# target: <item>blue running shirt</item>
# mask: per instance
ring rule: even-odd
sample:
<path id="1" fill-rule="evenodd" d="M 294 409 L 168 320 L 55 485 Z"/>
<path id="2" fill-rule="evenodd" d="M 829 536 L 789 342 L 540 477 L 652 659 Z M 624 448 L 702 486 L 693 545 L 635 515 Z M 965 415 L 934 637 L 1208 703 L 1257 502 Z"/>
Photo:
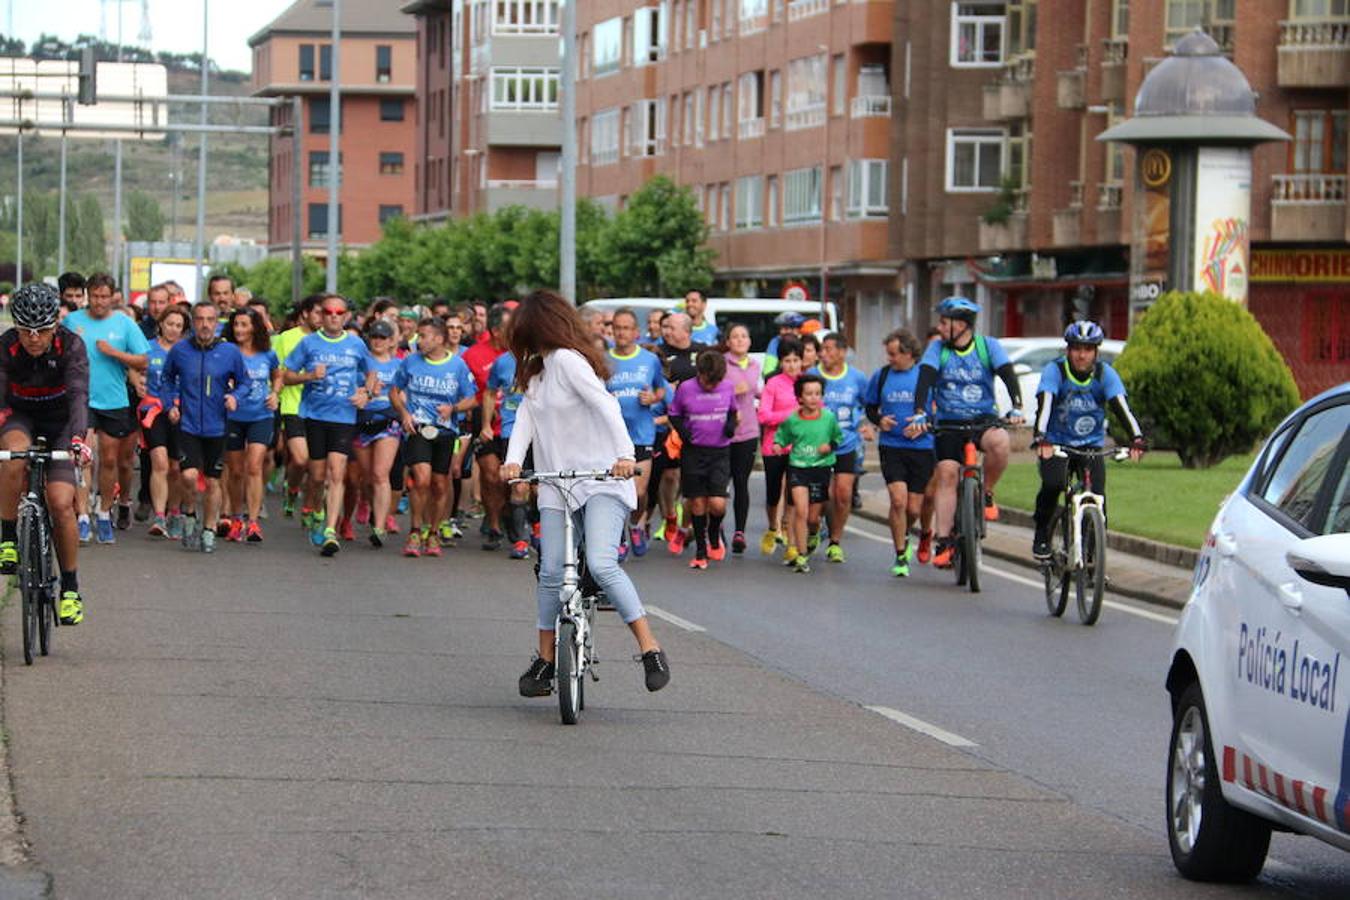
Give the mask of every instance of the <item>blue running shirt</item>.
<path id="1" fill-rule="evenodd" d="M 855 451 L 859 448 L 861 441 L 858 429 L 865 417 L 864 404 L 868 380 L 862 372 L 846 363 L 844 371 L 835 376 L 828 375 L 819 367 L 813 367 L 809 372 L 820 376 L 825 382 L 823 399 L 825 408 L 834 414 L 843 435 L 843 441 L 836 450 L 837 455 L 844 455 Z"/>
<path id="2" fill-rule="evenodd" d="M 249 423 L 271 419 L 275 413 L 265 405 L 272 386 L 272 372 L 280 366 L 275 351 L 269 350 L 251 355 L 241 354 L 249 377 L 248 389 L 240 401 L 236 410 L 227 416 L 228 420 Z"/>
<path id="3" fill-rule="evenodd" d="M 985 337 L 989 363 L 987 368 L 980 358 L 974 341 L 963 351 L 950 348 L 943 354 L 943 341 L 933 341 L 927 347 L 919 364 L 935 368 L 938 374 L 932 398 L 936 406 L 937 421 L 968 421 L 996 415 L 993 372 L 1009 362 L 1006 352 L 995 338 Z"/>
<path id="4" fill-rule="evenodd" d="M 437 362 L 428 361 L 418 352 L 404 358 L 393 383 L 405 394 L 404 404 L 416 424 L 432 424 L 458 433 L 457 415 L 443 416 L 438 408 L 443 405 L 454 405 L 477 395 L 477 387 L 471 372 L 460 356 L 449 357 Z"/>
<path id="5" fill-rule="evenodd" d="M 304 418 L 337 423 L 352 424 L 356 423 L 357 411 L 351 400 L 357 389 L 364 384 L 371 358 L 365 344 L 355 335 L 347 333 L 338 338 L 329 338 L 322 332 L 314 332 L 304 337 L 284 361 L 285 367 L 293 372 L 308 372 L 320 364 L 327 366 L 325 378 L 305 383 L 300 406 L 300 415 Z"/>
<path id="6" fill-rule="evenodd" d="M 97 349 L 96 343 L 102 339 L 121 352 L 136 355 L 149 354 L 150 346 L 138 324 L 128 316 L 118 312 L 111 312 L 102 319 L 93 319 L 86 310 L 77 310 L 66 317 L 62 324 L 83 338 L 89 362 L 89 407 L 98 410 L 114 410 L 129 406 L 126 382 L 126 366 Z"/>
<path id="7" fill-rule="evenodd" d="M 1048 364 L 1042 372 L 1036 395 L 1048 392 L 1054 397 L 1052 409 L 1045 436 L 1053 444 L 1076 447 L 1099 447 L 1104 443 L 1105 431 L 1106 406 L 1109 401 L 1125 394 L 1125 388 L 1118 374 L 1109 364 L 1103 363 L 1101 379 L 1091 375 L 1084 381 L 1079 381 L 1070 373 L 1066 376 L 1063 358 Z"/>
<path id="8" fill-rule="evenodd" d="M 368 413 L 377 413 L 387 417 L 392 406 L 389 395 L 389 389 L 394 383 L 396 375 L 403 361 L 396 357 L 392 357 L 387 361 L 382 362 L 372 357 L 369 363 L 370 370 L 376 373 L 376 390 L 367 403 L 364 409 Z"/>
<path id="9" fill-rule="evenodd" d="M 517 412 L 524 396 L 514 390 L 517 365 L 516 359 L 513 353 L 508 352 L 499 356 L 490 367 L 487 380 L 487 389 L 499 392 L 497 410 L 500 426 L 500 437 L 509 438 L 512 433 Z"/>
<path id="10" fill-rule="evenodd" d="M 926 433 L 915 439 L 907 438 L 903 432 L 909 418 L 914 415 L 914 397 L 920 368 L 917 364 L 904 371 L 898 371 L 887 365 L 877 370 L 867 384 L 865 403 L 870 406 L 877 406 L 881 417 L 893 417 L 898 424 L 888 431 L 878 430 L 878 442 L 881 447 L 921 450 L 933 449 L 934 443 L 932 433 Z"/>
<path id="11" fill-rule="evenodd" d="M 654 406 L 643 406 L 637 396 L 644 390 L 656 391 L 667 386 L 660 360 L 654 353 L 638 346 L 629 356 L 619 356 L 612 349 L 607 353 L 611 374 L 606 384 L 607 388 L 618 400 L 629 436 L 635 446 L 649 446 L 654 443 L 656 435 Z"/>

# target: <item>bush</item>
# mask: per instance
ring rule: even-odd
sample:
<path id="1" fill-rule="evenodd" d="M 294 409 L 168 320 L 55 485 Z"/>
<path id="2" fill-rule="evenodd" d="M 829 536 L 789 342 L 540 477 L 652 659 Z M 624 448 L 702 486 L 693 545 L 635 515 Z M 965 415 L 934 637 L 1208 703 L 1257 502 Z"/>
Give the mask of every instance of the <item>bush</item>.
<path id="1" fill-rule="evenodd" d="M 1155 444 L 1175 449 L 1185 468 L 1207 468 L 1234 454 L 1247 452 L 1299 403 L 1298 390 L 1288 366 L 1253 316 L 1242 306 L 1217 295 L 1175 292 L 1164 295 L 1140 319 L 1115 365 L 1128 388 L 1132 406 Z"/>

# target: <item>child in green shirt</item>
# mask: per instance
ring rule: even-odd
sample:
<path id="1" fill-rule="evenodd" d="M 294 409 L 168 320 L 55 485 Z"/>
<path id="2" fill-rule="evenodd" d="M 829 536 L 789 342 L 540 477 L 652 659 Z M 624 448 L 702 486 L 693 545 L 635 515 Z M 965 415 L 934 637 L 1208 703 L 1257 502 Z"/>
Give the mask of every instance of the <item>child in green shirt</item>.
<path id="1" fill-rule="evenodd" d="M 828 496 L 836 449 L 844 437 L 833 413 L 823 408 L 824 380 L 818 375 L 809 374 L 798 377 L 793 389 L 800 408 L 779 426 L 774 440 L 776 445 L 789 448 L 787 480 L 792 499 L 791 544 L 786 550 L 785 564 L 794 566 L 798 573 L 810 572 L 808 557 L 817 542 L 822 508 Z"/>

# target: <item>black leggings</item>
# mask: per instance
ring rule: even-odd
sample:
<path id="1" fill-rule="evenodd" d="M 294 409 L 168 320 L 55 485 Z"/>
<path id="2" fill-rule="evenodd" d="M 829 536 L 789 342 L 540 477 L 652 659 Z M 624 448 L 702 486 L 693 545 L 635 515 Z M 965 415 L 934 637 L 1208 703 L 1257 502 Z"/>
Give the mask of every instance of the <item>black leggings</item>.
<path id="1" fill-rule="evenodd" d="M 730 444 L 730 467 L 732 486 L 734 490 L 733 500 L 735 531 L 745 532 L 750 505 L 749 480 L 753 469 L 758 439 L 751 438 Z"/>
<path id="2" fill-rule="evenodd" d="M 785 479 L 788 467 L 789 454 L 767 455 L 763 457 L 766 485 L 766 507 L 776 508 L 783 496 Z"/>
<path id="3" fill-rule="evenodd" d="M 1039 470 L 1041 478 L 1041 487 L 1036 498 L 1034 518 L 1037 528 L 1043 530 L 1051 524 L 1058 500 L 1062 496 L 1068 482 L 1071 462 L 1076 469 L 1086 466 L 1093 492 L 1105 497 L 1106 467 L 1103 458 L 1083 459 L 1052 458 L 1039 460 Z"/>

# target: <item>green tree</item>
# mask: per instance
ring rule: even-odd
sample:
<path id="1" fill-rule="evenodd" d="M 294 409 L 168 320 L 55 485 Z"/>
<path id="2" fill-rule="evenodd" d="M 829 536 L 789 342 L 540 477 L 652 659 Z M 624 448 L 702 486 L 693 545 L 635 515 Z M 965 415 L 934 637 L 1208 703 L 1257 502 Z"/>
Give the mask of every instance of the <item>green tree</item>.
<path id="1" fill-rule="evenodd" d="M 1299 403 L 1298 389 L 1286 363 L 1253 316 L 1243 307 L 1218 295 L 1174 292 L 1163 296 L 1140 319 L 1115 365 L 1128 388 L 1131 402 L 1156 444 L 1176 450 L 1185 468 L 1207 468 L 1234 454 L 1247 452 Z"/>
<path id="2" fill-rule="evenodd" d="M 666 176 L 656 176 L 630 197 L 626 206 L 611 222 L 602 241 L 602 251 L 609 289 L 620 295 L 637 296 L 672 296 L 694 287 L 705 287 L 711 283 L 714 252 L 706 248 L 707 228 L 690 189 L 678 186 Z"/>
<path id="3" fill-rule="evenodd" d="M 252 290 L 255 296 L 261 296 L 267 300 L 270 312 L 278 321 L 292 305 L 292 265 L 289 257 L 271 256 L 264 259 L 250 269 L 239 280 L 239 284 Z M 303 260 L 302 296 L 321 291 L 324 285 L 324 269 L 316 260 L 306 256 Z"/>
<path id="4" fill-rule="evenodd" d="M 125 237 L 129 241 L 139 241 L 154 242 L 163 240 L 165 221 L 159 201 L 144 191 L 136 190 L 130 193 L 127 199 Z"/>
<path id="5" fill-rule="evenodd" d="M 73 209 L 68 210 L 68 219 L 73 216 L 73 240 L 68 241 L 68 266 L 72 269 L 88 273 L 106 268 L 108 264 L 106 237 L 102 208 L 97 197 L 85 193 L 72 205 Z"/>

